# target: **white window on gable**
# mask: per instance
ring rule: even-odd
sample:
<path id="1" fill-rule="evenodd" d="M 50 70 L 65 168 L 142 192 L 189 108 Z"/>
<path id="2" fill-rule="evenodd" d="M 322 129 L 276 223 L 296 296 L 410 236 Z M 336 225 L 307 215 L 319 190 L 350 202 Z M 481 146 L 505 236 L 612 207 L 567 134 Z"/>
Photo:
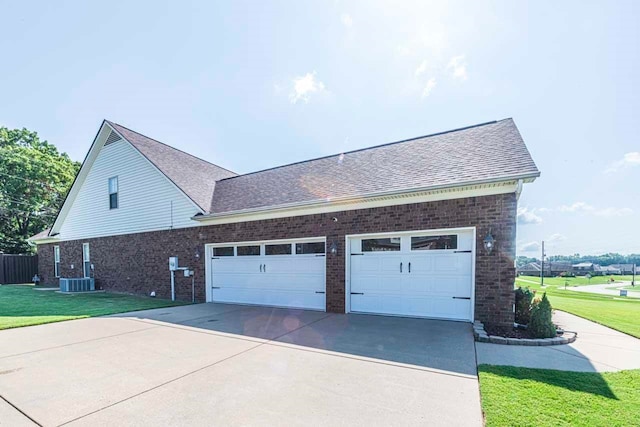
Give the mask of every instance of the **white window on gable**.
<path id="1" fill-rule="evenodd" d="M 108 182 L 109 196 L 109 209 L 118 209 L 118 176 L 109 178 Z"/>

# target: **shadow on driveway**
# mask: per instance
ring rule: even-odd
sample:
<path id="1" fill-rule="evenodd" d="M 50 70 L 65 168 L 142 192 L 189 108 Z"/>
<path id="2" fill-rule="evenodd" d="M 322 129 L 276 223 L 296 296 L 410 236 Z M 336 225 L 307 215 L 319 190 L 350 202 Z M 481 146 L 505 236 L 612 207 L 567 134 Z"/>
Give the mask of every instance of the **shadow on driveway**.
<path id="1" fill-rule="evenodd" d="M 355 314 L 336 314 L 304 310 L 209 303 L 204 304 L 127 313 L 115 316 L 168 323 L 178 326 L 186 326 L 209 331 L 239 335 L 268 341 L 272 344 L 292 345 L 349 355 L 417 366 L 460 374 L 476 376 L 475 350 L 471 325 L 467 323 L 422 319 Z"/>

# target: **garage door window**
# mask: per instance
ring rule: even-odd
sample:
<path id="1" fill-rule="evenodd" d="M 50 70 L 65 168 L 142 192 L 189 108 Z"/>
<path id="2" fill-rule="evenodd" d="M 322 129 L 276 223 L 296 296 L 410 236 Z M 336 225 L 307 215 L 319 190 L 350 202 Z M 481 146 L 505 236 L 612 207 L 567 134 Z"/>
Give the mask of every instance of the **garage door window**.
<path id="1" fill-rule="evenodd" d="M 411 250 L 440 250 L 457 249 L 457 235 L 439 235 L 433 236 L 419 236 L 411 237 Z"/>
<path id="2" fill-rule="evenodd" d="M 219 247 L 213 248 L 213 255 L 217 257 L 226 256 L 234 256 L 234 248 L 235 247 L 232 246 L 228 247 Z"/>
<path id="3" fill-rule="evenodd" d="M 240 256 L 259 256 L 260 254 L 260 246 L 258 245 L 252 245 L 250 246 L 238 246 L 237 249 L 237 255 Z"/>
<path id="4" fill-rule="evenodd" d="M 390 238 L 364 239 L 362 241 L 362 251 L 365 252 L 392 251 L 400 251 L 400 243 L 401 239 L 398 237 L 394 237 Z"/>
<path id="5" fill-rule="evenodd" d="M 296 254 L 325 254 L 325 242 L 313 242 L 311 243 L 296 243 Z"/>
<path id="6" fill-rule="evenodd" d="M 291 255 L 292 251 L 291 244 L 272 244 L 270 245 L 265 245 L 265 254 L 268 255 Z"/>

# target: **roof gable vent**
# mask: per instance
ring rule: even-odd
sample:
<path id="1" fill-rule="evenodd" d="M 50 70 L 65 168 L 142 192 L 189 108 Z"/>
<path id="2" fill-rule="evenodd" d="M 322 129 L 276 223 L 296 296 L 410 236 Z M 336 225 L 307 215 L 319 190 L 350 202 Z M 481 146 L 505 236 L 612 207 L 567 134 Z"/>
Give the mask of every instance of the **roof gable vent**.
<path id="1" fill-rule="evenodd" d="M 121 140 L 120 136 L 115 132 L 113 131 L 111 131 L 105 143 L 105 146 Z"/>

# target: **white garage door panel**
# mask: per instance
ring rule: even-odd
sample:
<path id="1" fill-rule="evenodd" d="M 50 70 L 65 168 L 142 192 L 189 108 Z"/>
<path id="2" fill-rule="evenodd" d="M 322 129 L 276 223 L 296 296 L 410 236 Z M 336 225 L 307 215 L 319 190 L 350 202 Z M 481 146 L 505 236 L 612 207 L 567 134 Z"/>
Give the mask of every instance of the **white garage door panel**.
<path id="1" fill-rule="evenodd" d="M 401 237 L 401 251 L 361 252 L 361 238 L 351 239 L 350 274 L 350 311 L 357 312 L 402 315 L 472 321 L 472 269 L 473 257 L 471 251 L 473 244 L 473 231 L 440 232 L 440 234 L 454 234 L 458 236 L 456 249 L 434 250 L 411 250 L 411 234 L 406 234 Z M 421 236 L 429 235 L 428 231 L 414 234 Z M 397 233 L 389 237 L 397 237 Z"/>
<path id="2" fill-rule="evenodd" d="M 247 256 L 220 256 L 211 258 L 211 300 L 215 302 L 234 303 L 290 307 L 325 310 L 325 257 L 312 254 L 296 255 L 264 255 L 264 243 L 261 247 L 261 255 Z"/>

